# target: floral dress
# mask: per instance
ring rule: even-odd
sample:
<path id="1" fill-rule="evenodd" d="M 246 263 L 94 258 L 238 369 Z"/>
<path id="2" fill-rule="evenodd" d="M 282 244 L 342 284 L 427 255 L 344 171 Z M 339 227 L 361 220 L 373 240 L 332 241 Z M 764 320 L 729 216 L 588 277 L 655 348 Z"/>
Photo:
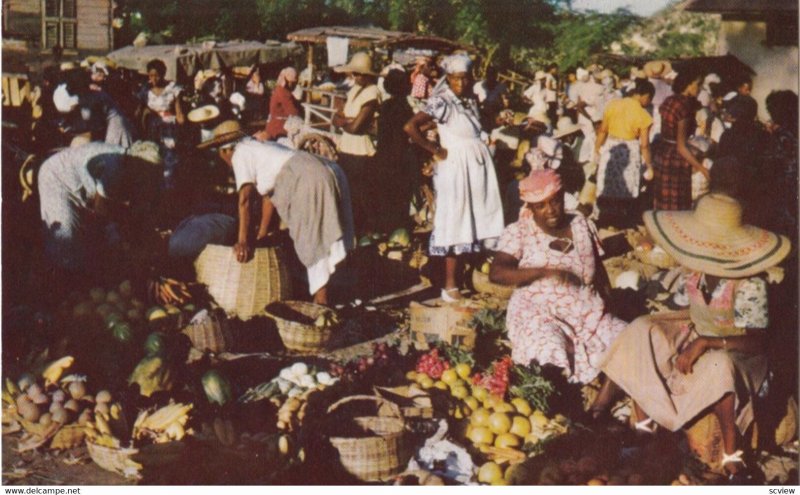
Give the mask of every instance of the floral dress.
<path id="1" fill-rule="evenodd" d="M 675 361 L 680 352 L 699 336 L 714 337 L 730 337 L 744 335 L 747 329 L 765 329 L 769 325 L 766 281 L 760 277 L 741 279 L 721 279 L 715 289 L 709 293 L 703 273 L 693 272 L 686 276 L 685 287 L 689 302 L 689 310 L 659 313 L 638 318 L 615 341 L 601 366 L 606 375 L 623 389 L 652 418 L 660 425 L 672 431 L 678 430 L 728 393 L 735 394 L 736 425 L 743 434 L 753 421 L 753 396 L 758 393 L 765 382 L 767 374 L 767 361 L 764 355 L 754 355 L 720 349 L 707 351 L 693 364 L 691 373 L 683 374 L 675 366 Z"/>
<path id="2" fill-rule="evenodd" d="M 147 135 L 149 139 L 159 143 L 164 161 L 164 170 L 165 184 L 170 188 L 173 184 L 173 177 L 178 164 L 177 144 L 178 136 L 178 128 L 177 117 L 174 111 L 176 102 L 183 88 L 174 82 L 169 82 L 159 95 L 150 88 L 146 94 L 147 106 L 155 115 L 147 121 Z"/>
<path id="3" fill-rule="evenodd" d="M 551 248 L 550 243 L 557 239 L 541 230 L 531 218 L 524 218 L 506 228 L 500 239 L 498 250 L 519 259 L 519 268 L 545 267 L 573 272 L 584 284 L 579 287 L 551 278 L 540 279 L 527 286 L 517 288 L 510 299 L 507 315 L 508 336 L 512 343 L 512 357 L 515 362 L 526 365 L 533 360 L 541 364 L 552 364 L 565 369 L 571 382 L 588 383 L 599 374 L 598 367 L 611 343 L 627 324 L 606 312 L 604 301 L 592 285 L 595 276 L 597 254 L 602 252 L 594 226 L 582 215 L 575 214 L 571 221 L 574 248 L 565 253 Z M 571 365 L 567 350 L 570 341 L 575 348 Z"/>

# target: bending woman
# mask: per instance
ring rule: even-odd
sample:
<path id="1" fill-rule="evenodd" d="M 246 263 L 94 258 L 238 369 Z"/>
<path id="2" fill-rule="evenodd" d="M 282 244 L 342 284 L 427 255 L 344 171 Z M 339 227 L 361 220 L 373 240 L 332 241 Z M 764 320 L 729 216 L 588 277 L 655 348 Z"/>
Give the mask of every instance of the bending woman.
<path id="1" fill-rule="evenodd" d="M 520 198 L 525 204 L 520 213 L 520 220 L 505 228 L 490 273 L 490 279 L 496 283 L 516 286 L 508 306 L 507 317 L 508 334 L 512 344 L 512 357 L 515 362 L 526 365 L 535 360 L 541 365 L 551 364 L 567 370 L 570 382 L 589 383 L 599 374 L 598 366 L 615 337 L 628 325 L 606 312 L 605 303 L 601 293 L 607 294 L 610 289 L 605 271 L 599 257 L 602 252 L 594 225 L 581 214 L 565 213 L 560 179 L 554 170 L 535 170 L 520 183 Z"/>
<path id="2" fill-rule="evenodd" d="M 253 256 L 254 243 L 267 237 L 273 215 L 276 210 L 287 227 L 299 259 L 307 269 L 309 290 L 316 304 L 328 304 L 327 284 L 338 263 L 344 260 L 348 251 L 354 248 L 354 237 L 348 184 L 343 172 L 335 163 L 324 161 L 308 153 L 294 150 L 272 142 L 262 142 L 245 137 L 238 122 L 230 120 L 222 123 L 214 129 L 214 138 L 198 147 L 202 148 L 217 146 L 220 158 L 233 169 L 239 196 L 239 225 L 238 242 L 233 246 L 237 260 L 244 264 Z M 261 219 L 256 231 L 250 210 L 260 197 L 261 203 Z"/>

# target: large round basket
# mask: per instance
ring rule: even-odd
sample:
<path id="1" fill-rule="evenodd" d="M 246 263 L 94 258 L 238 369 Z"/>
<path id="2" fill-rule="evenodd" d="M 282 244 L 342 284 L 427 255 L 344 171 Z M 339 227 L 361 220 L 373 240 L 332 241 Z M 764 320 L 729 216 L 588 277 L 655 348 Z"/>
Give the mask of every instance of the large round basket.
<path id="1" fill-rule="evenodd" d="M 286 299 L 290 296 L 290 276 L 280 248 L 276 247 L 256 248 L 252 259 L 246 263 L 238 263 L 233 250 L 230 246 L 208 245 L 196 260 L 195 265 L 198 281 L 208 286 L 208 291 L 218 305 L 231 315 L 246 321 L 257 315 L 263 315 L 263 309 L 269 303 Z"/>
<path id="2" fill-rule="evenodd" d="M 265 309 L 266 314 L 275 320 L 279 333 L 285 347 L 290 350 L 307 354 L 312 354 L 328 349 L 332 342 L 339 327 L 338 325 L 326 327 L 318 327 L 313 323 L 321 315 L 332 310 L 328 307 L 312 303 L 300 301 L 284 301 L 271 304 Z"/>
<path id="3" fill-rule="evenodd" d="M 489 280 L 489 276 L 479 270 L 475 269 L 472 274 L 472 282 L 473 286 L 477 292 L 496 296 L 501 299 L 509 299 L 513 293 L 515 288 L 512 286 L 506 286 L 493 283 Z"/>
<path id="4" fill-rule="evenodd" d="M 339 452 L 339 460 L 344 469 L 359 480 L 371 482 L 390 480 L 405 469 L 408 457 L 403 445 L 405 423 L 397 405 L 380 397 L 365 395 L 357 395 L 344 398 L 330 406 L 328 410 L 329 415 L 344 404 L 355 401 L 372 401 L 379 406 L 379 414 L 385 413 L 391 416 L 363 416 L 350 418 L 353 427 L 359 430 L 360 435 L 351 437 L 333 436 L 329 438 L 331 444 Z"/>
<path id="5" fill-rule="evenodd" d="M 663 250 L 657 247 L 650 249 L 644 249 L 639 246 L 637 246 L 633 251 L 635 257 L 644 264 L 654 266 L 660 269 L 668 270 L 678 266 L 678 264 L 673 257 L 672 257 Z"/>

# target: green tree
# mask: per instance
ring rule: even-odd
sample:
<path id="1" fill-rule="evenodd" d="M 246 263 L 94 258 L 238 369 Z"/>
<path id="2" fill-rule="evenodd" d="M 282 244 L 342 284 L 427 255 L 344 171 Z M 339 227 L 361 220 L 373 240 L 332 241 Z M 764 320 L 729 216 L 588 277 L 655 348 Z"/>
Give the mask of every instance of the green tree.
<path id="1" fill-rule="evenodd" d="M 631 26 L 642 20 L 627 9 L 618 9 L 612 13 L 606 14 L 590 11 L 586 13 L 564 12 L 556 27 L 556 34 L 551 55 L 554 61 L 558 62 L 563 68 L 572 68 L 586 63 L 593 55 L 604 52 L 608 52 L 612 43 L 619 40 L 622 34 Z"/>

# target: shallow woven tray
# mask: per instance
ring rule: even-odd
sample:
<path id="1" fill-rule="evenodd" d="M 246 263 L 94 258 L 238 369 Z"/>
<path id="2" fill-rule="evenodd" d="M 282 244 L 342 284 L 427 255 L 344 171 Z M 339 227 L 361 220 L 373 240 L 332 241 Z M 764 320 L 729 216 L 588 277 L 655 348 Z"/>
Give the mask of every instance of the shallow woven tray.
<path id="1" fill-rule="evenodd" d="M 271 304 L 265 309 L 266 315 L 275 320 L 280 336 L 286 348 L 298 352 L 311 354 L 327 350 L 332 343 L 336 333 L 340 326 L 336 326 L 321 328 L 314 325 L 315 320 L 324 313 L 332 310 L 328 307 L 312 303 L 300 301 L 284 301 Z"/>

